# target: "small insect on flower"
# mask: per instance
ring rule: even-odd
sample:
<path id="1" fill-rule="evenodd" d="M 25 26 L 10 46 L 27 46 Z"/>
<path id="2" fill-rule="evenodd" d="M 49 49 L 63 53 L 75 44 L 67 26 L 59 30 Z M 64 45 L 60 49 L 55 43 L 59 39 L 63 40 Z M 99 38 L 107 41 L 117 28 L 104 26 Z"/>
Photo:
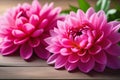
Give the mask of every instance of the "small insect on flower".
<path id="1" fill-rule="evenodd" d="M 93 8 L 89 8 L 85 14 L 82 10 L 78 10 L 77 13 L 72 12 L 68 15 L 66 17 L 64 21 L 58 21 L 57 24 L 58 28 L 54 28 L 53 32 L 52 30 L 51 33 L 51 37 L 45 39 L 45 40 L 49 45 L 49 46 L 45 48 L 54 55 L 52 55 L 50 56 L 47 62 L 49 63 L 47 64 L 55 64 L 55 68 L 57 69 L 62 68 L 68 69 L 66 70 L 71 71 L 77 68 L 81 71 L 87 73 L 93 70 L 100 72 L 105 71 L 103 70 L 107 67 L 114 69 L 120 69 L 120 59 L 118 58 L 120 55 L 120 47 L 118 44 L 120 40 L 120 33 L 118 33 L 120 26 L 119 22 L 114 21 L 110 22 L 107 22 L 107 21 L 104 11 L 100 11 L 96 13 Z"/>
<path id="2" fill-rule="evenodd" d="M 9 9 L 4 15 L 0 17 L 0 37 L 2 41 L 0 45 L 1 54 L 3 55 L 7 55 L 12 54 L 16 51 L 20 51 L 20 56 L 24 59 L 26 60 L 32 57 L 33 53 L 35 53 L 39 58 L 46 59 L 50 56 L 50 54 L 46 49 L 45 51 L 46 44 L 43 39 L 51 35 L 49 35 L 49 30 L 56 26 L 57 24 L 57 20 L 61 20 L 63 18 L 59 16 L 58 16 L 61 10 L 61 8 L 59 7 L 54 8 L 53 5 L 53 3 L 47 4 L 47 3 L 42 7 L 37 0 L 33 0 L 32 5 L 28 4 L 29 3 L 25 3 L 22 5 L 20 4 L 16 7 Z"/>

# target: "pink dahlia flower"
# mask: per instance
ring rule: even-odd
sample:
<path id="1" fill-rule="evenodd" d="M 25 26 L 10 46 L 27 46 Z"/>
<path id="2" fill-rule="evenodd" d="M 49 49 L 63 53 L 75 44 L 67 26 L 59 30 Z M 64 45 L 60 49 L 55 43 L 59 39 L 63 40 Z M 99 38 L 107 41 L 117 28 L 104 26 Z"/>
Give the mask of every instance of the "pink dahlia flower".
<path id="1" fill-rule="evenodd" d="M 77 13 L 71 12 L 70 15 L 67 15 L 65 20 L 63 21 L 58 21 L 57 24 L 58 28 L 54 28 L 53 32 L 52 30 L 51 33 L 51 37 L 45 39 L 45 40 L 49 45 L 49 46 L 45 48 L 50 52 L 54 54 L 48 58 L 48 64 L 55 64 L 55 67 L 56 69 L 63 68 L 67 69 L 69 71 L 73 70 L 77 68 L 81 71 L 86 73 L 91 71 L 93 69 L 96 71 L 100 72 L 104 71 L 105 67 L 108 67 L 114 69 L 119 69 L 120 67 L 120 59 L 117 57 L 120 56 L 120 47 L 118 44 L 118 43 L 120 40 L 120 33 L 118 33 L 119 27 L 120 29 L 120 25 L 119 23 L 114 21 L 108 23 L 104 13 L 103 11 L 100 11 L 96 13 L 93 8 L 89 8 L 86 13 L 80 10 L 77 11 Z"/>
<path id="2" fill-rule="evenodd" d="M 50 55 L 50 54 L 46 49 L 45 51 L 46 43 L 44 42 L 44 38 L 49 36 L 49 30 L 53 28 L 54 27 L 56 27 L 57 23 L 56 21 L 61 19 L 62 18 L 57 15 L 60 13 L 61 9 L 60 7 L 54 8 L 53 7 L 53 3 L 47 4 L 45 4 L 42 8 L 41 6 L 37 0 L 34 0 L 31 5 L 27 3 L 25 3 L 22 5 L 18 5 L 18 6 L 8 10 L 1 18 L 0 21 L 0 37 L 2 41 L 2 43 L 0 45 L 1 54 L 3 55 L 7 55 L 12 54 L 16 51 L 20 51 L 20 55 L 24 60 L 31 58 L 31 57 L 33 54 L 34 53 L 39 57 L 43 59 L 47 59 Z"/>

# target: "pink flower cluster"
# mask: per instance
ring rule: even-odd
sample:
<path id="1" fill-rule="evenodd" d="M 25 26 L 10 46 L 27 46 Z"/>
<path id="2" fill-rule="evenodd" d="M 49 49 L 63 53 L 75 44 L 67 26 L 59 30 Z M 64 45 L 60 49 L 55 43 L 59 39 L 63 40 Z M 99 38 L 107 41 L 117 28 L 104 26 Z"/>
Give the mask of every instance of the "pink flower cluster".
<path id="1" fill-rule="evenodd" d="M 0 45 L 1 54 L 3 55 L 7 55 L 15 53 L 14 52 L 19 50 L 20 52 L 20 56 L 24 59 L 26 60 L 30 58 L 33 54 L 33 52 L 39 57 L 43 59 L 47 59 L 50 55 L 50 54 L 46 49 L 45 51 L 46 44 L 43 39 L 51 35 L 49 35 L 49 30 L 56 26 L 57 20 L 60 19 L 58 20 L 63 19 L 57 15 L 60 13 L 61 9 L 60 7 L 54 8 L 53 7 L 53 3 L 47 4 L 45 4 L 42 8 L 41 6 L 37 0 L 34 0 L 31 5 L 27 3 L 25 3 L 22 5 L 19 4 L 18 6 L 10 9 L 0 18 L 0 35 L 2 42 Z"/>
<path id="2" fill-rule="evenodd" d="M 69 72 L 78 68 L 81 71 L 87 73 L 93 70 L 100 72 L 104 71 L 106 67 L 114 69 L 120 69 L 120 44 L 119 46 L 120 38 L 120 33 L 118 32 L 120 27 L 120 23 L 116 21 L 108 22 L 107 21 L 104 11 L 95 12 L 93 8 L 89 8 L 85 14 L 80 8 L 77 12 L 78 13 L 72 12 L 64 17 L 60 16 L 61 8 L 59 7 L 53 8 L 53 3 L 47 4 L 46 4 L 42 7 L 37 0 L 34 0 L 31 5 L 27 3 L 22 4 L 24 5 L 19 5 L 16 7 L 9 9 L 4 15 L 0 17 L 0 53 L 3 55 L 8 55 L 12 54 L 16 52 L 18 53 L 19 52 L 21 57 L 26 60 L 31 58 L 34 52 L 39 58 L 43 59 L 47 59 L 47 63 L 50 64 L 54 64 L 56 69 L 63 68 L 67 69 Z"/>
<path id="3" fill-rule="evenodd" d="M 81 71 L 87 73 L 94 69 L 96 71 L 100 72 L 104 71 L 105 67 L 108 67 L 114 69 L 120 69 L 120 57 L 119 59 L 120 53 L 120 47 L 118 44 L 120 40 L 120 33 L 118 33 L 120 26 L 119 22 L 113 21 L 108 23 L 104 12 L 102 11 L 100 11 L 96 13 L 93 8 L 89 8 L 85 14 L 82 10 L 78 10 L 77 13 L 72 12 L 68 15 L 67 16 L 64 21 L 58 21 L 57 24 L 58 28 L 54 28 L 51 32 L 51 37 L 46 38 L 45 40 L 49 45 L 46 49 L 50 52 L 54 54 L 48 58 L 50 59 L 47 60 L 48 64 L 55 64 L 55 68 L 57 69 L 62 68 L 68 69 L 66 70 L 71 71 L 77 68 Z"/>

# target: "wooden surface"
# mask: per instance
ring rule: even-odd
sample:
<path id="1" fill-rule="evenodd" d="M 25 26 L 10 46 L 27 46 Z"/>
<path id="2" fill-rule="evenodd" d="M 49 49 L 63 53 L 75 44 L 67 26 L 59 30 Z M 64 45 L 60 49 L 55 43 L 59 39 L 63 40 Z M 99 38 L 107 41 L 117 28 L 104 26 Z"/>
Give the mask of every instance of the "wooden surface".
<path id="1" fill-rule="evenodd" d="M 0 56 L 0 79 L 120 79 L 120 70 L 114 70 L 106 69 L 105 72 L 101 73 L 98 73 L 93 71 L 87 74 L 85 74 L 77 70 L 73 72 L 67 72 L 67 71 L 63 69 L 64 70 L 55 70 L 53 66 L 46 65 L 48 64 L 43 60 L 36 58 L 37 57 L 33 58 L 30 62 L 25 61 L 21 58 L 19 57 L 21 56 Z M 0 0 L 0 14 L 2 14 L 9 8 L 15 6 L 19 3 L 27 2 L 31 3 L 31 0 Z M 55 6 L 60 6 L 64 9 L 67 9 L 69 4 L 76 5 L 77 5 L 77 0 L 38 0 L 40 1 L 42 5 L 46 2 L 55 2 Z M 96 0 L 86 0 L 89 1 L 92 5 L 94 4 Z"/>
<path id="2" fill-rule="evenodd" d="M 22 59 L 18 56 L 0 56 L 0 79 L 120 79 L 120 70 L 114 70 L 106 69 L 105 72 L 101 73 L 98 73 L 93 71 L 87 74 L 85 74 L 81 72 L 76 70 L 77 71 L 72 72 L 68 72 L 65 70 L 64 69 L 60 70 L 55 70 L 53 66 L 47 65 L 47 63 L 43 60 L 41 60 L 35 57 L 31 62 L 27 62 Z"/>

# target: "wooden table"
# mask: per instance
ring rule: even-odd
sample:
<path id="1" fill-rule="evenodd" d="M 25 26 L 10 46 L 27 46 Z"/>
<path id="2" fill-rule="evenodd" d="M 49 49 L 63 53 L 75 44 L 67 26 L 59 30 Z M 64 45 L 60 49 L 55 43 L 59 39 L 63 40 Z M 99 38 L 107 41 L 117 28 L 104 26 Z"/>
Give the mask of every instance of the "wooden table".
<path id="1" fill-rule="evenodd" d="M 0 79 L 120 79 L 120 70 L 113 70 L 107 69 L 102 73 L 98 73 L 93 71 L 87 74 L 85 74 L 81 72 L 76 70 L 77 71 L 71 72 L 67 72 L 67 71 L 63 69 L 64 70 L 55 70 L 53 66 L 46 65 L 48 64 L 43 60 L 39 59 L 35 57 L 30 61 L 32 62 L 27 62 L 23 60 L 23 59 L 16 55 L 17 56 L 0 56 Z M 17 3 L 22 3 L 28 1 L 26 2 L 31 2 L 31 0 L 0 0 L 0 14 L 4 13 L 7 9 L 7 8 L 12 7 L 17 5 Z M 51 1 L 55 2 L 55 6 L 60 6 L 64 9 L 68 8 L 69 3 L 70 4 L 75 5 L 77 5 L 77 1 L 75 0 L 40 0 L 40 1 L 42 5 L 46 2 L 51 2 Z M 96 0 L 86 0 L 92 3 L 90 4 L 94 4 Z"/>
<path id="2" fill-rule="evenodd" d="M 67 72 L 67 71 L 63 69 L 64 70 L 55 70 L 53 66 L 47 65 L 47 63 L 43 60 L 39 59 L 36 57 L 32 58 L 34 59 L 30 61 L 32 62 L 29 62 L 25 61 L 18 56 L 0 56 L 0 79 L 120 79 L 120 70 L 113 70 L 107 69 L 102 73 L 98 73 L 94 71 L 89 72 L 91 73 L 86 74 L 76 70 L 77 71 L 71 72 Z"/>

